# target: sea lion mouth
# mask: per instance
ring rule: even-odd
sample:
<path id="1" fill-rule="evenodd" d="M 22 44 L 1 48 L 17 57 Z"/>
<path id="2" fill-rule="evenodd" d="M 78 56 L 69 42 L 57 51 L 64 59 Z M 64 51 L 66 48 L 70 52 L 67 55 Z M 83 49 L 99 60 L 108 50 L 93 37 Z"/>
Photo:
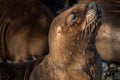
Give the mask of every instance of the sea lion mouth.
<path id="1" fill-rule="evenodd" d="M 87 5 L 86 19 L 85 31 L 86 35 L 88 33 L 92 33 L 96 34 L 98 31 L 102 22 L 102 11 L 100 7 L 94 2 L 91 3 Z"/>

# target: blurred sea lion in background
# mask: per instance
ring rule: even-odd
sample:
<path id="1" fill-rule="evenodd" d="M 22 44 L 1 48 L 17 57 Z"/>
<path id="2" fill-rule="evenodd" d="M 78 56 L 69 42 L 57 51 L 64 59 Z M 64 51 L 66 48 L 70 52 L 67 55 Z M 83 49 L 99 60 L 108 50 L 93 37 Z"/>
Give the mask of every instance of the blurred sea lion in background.
<path id="1" fill-rule="evenodd" d="M 33 60 L 39 57 L 40 56 L 44 55 L 48 53 L 48 37 L 49 26 L 53 18 L 53 17 L 52 13 L 48 10 L 48 8 L 43 5 L 39 0 L 34 1 L 34 0 L 31 1 L 27 0 L 22 1 L 12 0 L 5 0 L 7 1 L 1 0 L 0 3 L 0 34 L 1 32 L 0 39 L 0 58 L 4 59 L 4 61 L 10 60 L 14 62 L 23 62 L 29 60 Z"/>
<path id="2" fill-rule="evenodd" d="M 92 2 L 93 3 L 85 4 L 79 4 L 63 12 L 58 16 L 54 19 L 50 27 L 49 36 L 49 53 L 40 64 L 36 67 L 34 69 L 30 75 L 30 79 L 28 80 L 101 80 L 102 76 L 102 66 L 100 57 L 97 52 L 95 45 L 95 39 L 101 24 L 101 10 L 99 6 L 96 3 Z"/>
<path id="3" fill-rule="evenodd" d="M 0 80 L 26 80 L 28 79 L 23 79 L 24 77 L 24 72 L 26 77 L 26 72 L 28 77 L 28 72 L 25 71 L 31 69 L 36 64 L 38 64 L 35 62 L 39 62 L 39 57 L 41 62 L 42 59 L 44 55 L 45 56 L 48 52 L 48 33 L 50 24 L 53 19 L 53 15 L 51 11 L 39 0 L 0 0 Z M 14 77 L 16 78 L 11 78 Z"/>
<path id="4" fill-rule="evenodd" d="M 120 63 L 120 0 L 99 0 L 99 2 L 102 8 L 103 8 L 105 18 L 104 16 L 104 19 L 103 24 L 98 34 L 96 46 L 97 46 L 97 49 L 102 59 L 108 62 Z"/>

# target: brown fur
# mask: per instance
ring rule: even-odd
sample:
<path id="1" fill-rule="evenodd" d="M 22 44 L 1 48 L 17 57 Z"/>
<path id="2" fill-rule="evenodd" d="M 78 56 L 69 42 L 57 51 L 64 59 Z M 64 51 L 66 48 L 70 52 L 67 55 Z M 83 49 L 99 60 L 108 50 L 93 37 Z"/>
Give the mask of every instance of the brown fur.
<path id="1" fill-rule="evenodd" d="M 42 61 L 44 57 L 42 57 L 48 53 L 48 32 L 50 24 L 53 18 L 53 16 L 51 12 L 45 5 L 40 2 L 40 0 L 0 0 L 0 80 L 28 80 L 29 75 L 31 71 L 36 65 Z"/>
<path id="2" fill-rule="evenodd" d="M 9 60 L 12 62 L 18 63 L 19 62 L 23 62 L 28 60 L 32 60 L 37 58 L 48 53 L 48 37 L 47 39 L 48 34 L 49 26 L 53 18 L 53 17 L 52 13 L 48 10 L 48 8 L 43 5 L 40 1 L 41 0 L 23 0 L 17 1 L 19 0 L 0 0 L 0 37 L 0 58 L 1 58 L 5 61 Z"/>
<path id="3" fill-rule="evenodd" d="M 119 16 L 120 12 L 120 1 L 118 0 L 80 0 L 79 4 L 80 3 L 87 3 L 95 1 L 96 2 L 100 5 L 104 13 L 104 19 L 103 17 L 104 22 L 103 20 L 104 24 L 112 25 L 111 26 L 118 27 L 120 23 L 119 24 L 120 18 L 120 14 Z M 110 27 L 110 28 L 111 28 L 112 27 Z"/>
<path id="4" fill-rule="evenodd" d="M 98 34 L 97 40 L 97 44 L 96 44 L 98 52 L 99 52 L 101 57 L 102 57 L 103 60 L 110 62 L 120 63 L 120 47 L 119 42 L 120 44 L 120 38 L 119 40 L 120 36 L 120 0 L 101 0 L 102 5 L 105 16 L 103 24 Z"/>
<path id="5" fill-rule="evenodd" d="M 120 40 L 119 41 L 120 35 L 119 37 L 120 33 L 120 0 L 80 0 L 80 3 L 86 3 L 90 2 L 95 1 L 101 6 L 104 13 L 103 23 L 101 29 L 99 31 L 97 38 L 97 44 L 96 42 L 97 49 L 102 59 L 106 61 L 111 62 L 120 63 L 120 44 L 119 46 Z"/>
<path id="6" fill-rule="evenodd" d="M 104 13 L 103 23 L 101 29 L 100 29 L 97 37 L 97 41 L 96 43 L 97 49 L 102 59 L 106 61 L 111 62 L 120 63 L 120 44 L 119 46 L 120 42 L 120 0 L 80 0 L 80 3 L 88 3 L 94 1 L 95 1 L 101 6 Z"/>
<path id="7" fill-rule="evenodd" d="M 97 26 L 94 29 L 92 25 L 92 27 L 92 28 L 87 30 L 86 19 L 89 19 L 87 18 L 86 17 L 86 12 L 87 12 L 86 8 L 86 4 L 80 4 L 78 5 L 73 7 L 67 10 L 55 18 L 52 23 L 50 28 L 49 35 L 49 52 L 50 52 L 46 58 L 34 69 L 30 75 L 30 80 L 101 80 L 102 71 L 101 62 L 101 61 L 95 47 L 95 38 L 97 34 L 100 24 L 97 25 L 97 22 L 96 23 Z M 72 12 L 77 12 L 78 15 L 77 20 L 74 24 L 70 24 L 71 19 L 70 14 L 71 16 Z M 88 6 L 87 9 L 89 8 Z M 93 25 L 95 24 L 91 24 Z"/>

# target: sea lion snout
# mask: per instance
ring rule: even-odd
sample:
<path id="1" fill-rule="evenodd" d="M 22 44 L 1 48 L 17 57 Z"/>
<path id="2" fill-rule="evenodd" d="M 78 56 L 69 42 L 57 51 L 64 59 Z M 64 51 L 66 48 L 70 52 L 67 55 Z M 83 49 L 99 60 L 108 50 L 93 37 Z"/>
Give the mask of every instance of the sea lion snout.
<path id="1" fill-rule="evenodd" d="M 95 9 L 99 8 L 97 4 L 94 2 L 92 2 L 88 4 L 87 7 L 87 8 L 91 9 Z"/>
<path id="2" fill-rule="evenodd" d="M 86 17 L 85 17 L 86 19 L 85 23 L 86 21 L 85 30 L 84 28 L 85 32 L 86 33 L 92 33 L 97 34 L 98 29 L 99 30 L 102 20 L 102 11 L 98 4 L 94 2 L 90 3 L 86 6 Z M 96 36 L 96 35 L 95 34 L 95 36 Z"/>
<path id="3" fill-rule="evenodd" d="M 103 14 L 103 13 L 100 6 L 95 2 L 91 2 L 93 3 L 89 3 L 87 6 L 87 12 L 88 10 L 87 14 L 90 14 L 88 15 L 93 14 L 95 15 L 93 16 L 98 15 L 97 17 L 99 18 L 100 17 L 101 18 Z"/>

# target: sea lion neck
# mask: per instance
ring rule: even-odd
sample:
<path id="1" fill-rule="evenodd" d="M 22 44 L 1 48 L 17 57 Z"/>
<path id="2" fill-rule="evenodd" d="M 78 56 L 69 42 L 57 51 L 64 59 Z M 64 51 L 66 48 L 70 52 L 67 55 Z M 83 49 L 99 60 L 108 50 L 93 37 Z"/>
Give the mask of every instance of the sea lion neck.
<path id="1" fill-rule="evenodd" d="M 76 52 L 74 53 L 78 52 L 82 52 L 85 51 L 85 50 L 90 48 L 90 47 L 95 45 L 96 39 L 95 41 L 95 37 L 89 38 L 89 35 L 85 35 L 81 33 L 82 34 L 77 34 L 82 36 L 77 36 L 70 38 L 68 36 L 67 40 L 65 37 L 60 36 L 59 38 L 56 38 L 52 41 L 54 42 L 50 42 L 53 44 L 50 44 L 50 54 L 56 54 L 60 53 L 61 55 L 65 50 L 67 54 L 68 53 L 73 52 L 71 53 Z"/>
<path id="2" fill-rule="evenodd" d="M 72 65 L 68 63 L 71 61 L 74 63 L 77 63 L 76 62 L 76 61 L 74 62 L 75 59 L 78 60 L 80 59 L 78 58 L 84 57 L 90 55 L 96 55 L 94 54 L 96 50 L 95 45 L 95 41 L 91 39 L 91 40 L 88 38 L 83 37 L 85 38 L 82 37 L 85 35 L 81 35 L 81 37 L 78 36 L 81 34 L 77 34 L 79 35 L 71 38 L 67 37 L 69 38 L 66 38 L 61 36 L 61 38 L 55 38 L 52 43 L 51 45 L 50 43 L 49 53 L 51 57 L 50 61 L 51 59 L 53 63 L 61 63 L 59 64 L 55 64 L 64 68 L 64 65 L 68 65 L 66 64 Z M 86 63 L 86 58 L 83 58 L 84 63 Z M 87 53 L 90 51 L 92 53 Z M 77 55 L 77 59 L 76 57 Z M 62 66 L 61 65 L 62 63 Z"/>
<path id="3" fill-rule="evenodd" d="M 102 73 L 101 63 L 100 59 L 95 48 L 95 41 L 96 34 L 94 34 L 94 32 L 98 32 L 100 25 L 99 23 L 101 23 L 100 19 L 99 8 L 97 4 L 93 2 L 94 3 L 89 3 L 88 5 L 84 6 L 76 6 L 69 9 L 62 13 L 54 19 L 50 27 L 49 34 L 49 52 L 48 56 L 44 59 L 36 69 L 35 68 L 31 74 L 30 79 L 31 80 L 101 80 L 101 71 Z M 94 27 L 90 25 L 95 25 Z M 94 39 L 93 41 L 92 43 L 92 39 Z M 37 79 L 35 78 L 38 77 Z"/>

